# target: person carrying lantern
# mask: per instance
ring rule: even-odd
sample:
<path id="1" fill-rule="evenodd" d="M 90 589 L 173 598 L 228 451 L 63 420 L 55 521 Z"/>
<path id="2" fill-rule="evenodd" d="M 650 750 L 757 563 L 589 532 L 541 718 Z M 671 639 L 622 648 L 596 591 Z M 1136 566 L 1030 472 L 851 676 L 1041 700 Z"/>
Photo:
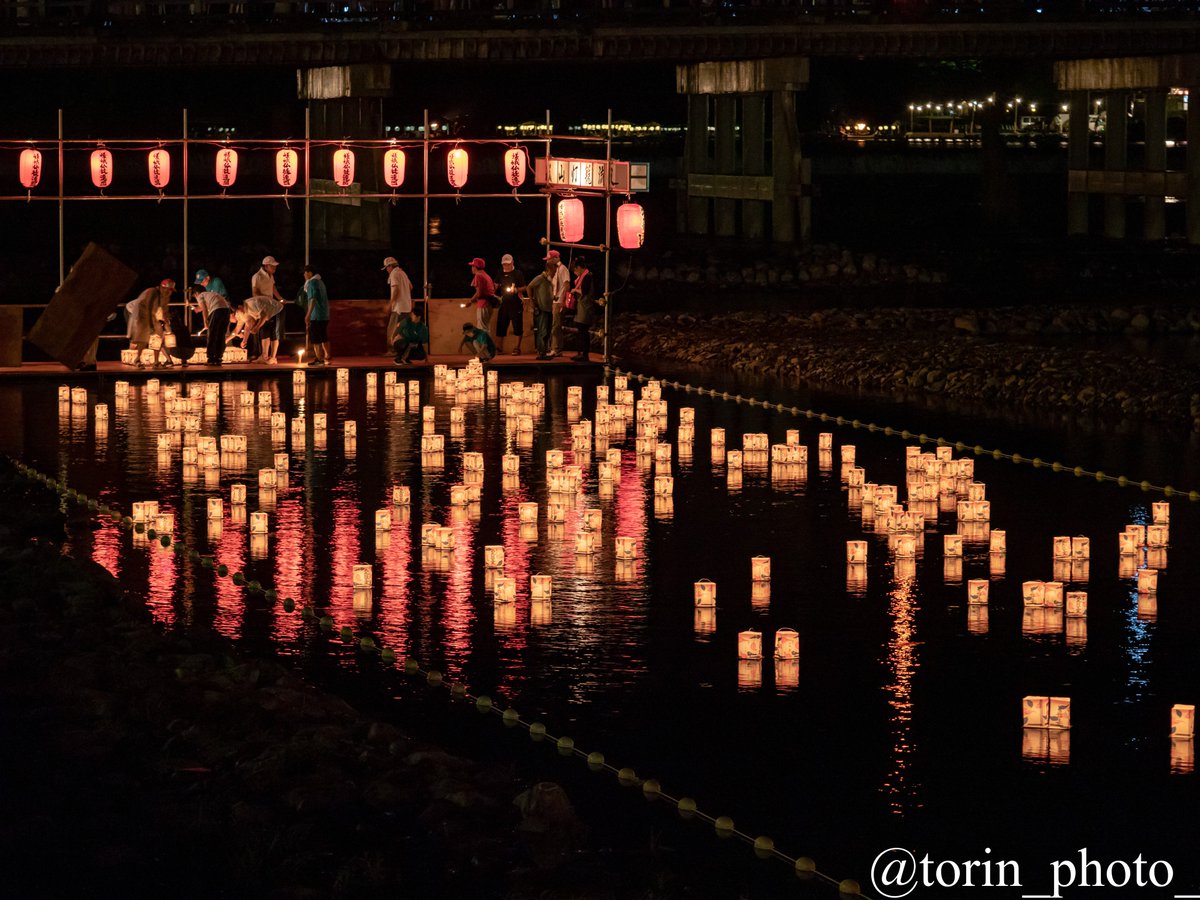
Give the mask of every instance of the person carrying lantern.
<path id="1" fill-rule="evenodd" d="M 516 356 L 520 354 L 523 335 L 524 313 L 524 301 L 530 299 L 524 275 L 520 270 L 515 268 L 513 255 L 505 253 L 501 259 L 501 273 L 497 281 L 497 287 L 500 298 L 500 303 L 495 333 L 500 352 L 510 324 L 515 338 L 515 346 L 510 355 Z"/>
<path id="2" fill-rule="evenodd" d="M 276 288 L 274 276 L 279 264 L 273 256 L 268 256 L 263 259 L 261 268 L 252 278 L 252 297 L 243 305 L 254 315 L 256 322 L 250 334 L 262 333 L 260 358 L 268 365 L 277 365 L 277 353 L 283 334 L 283 312 L 285 300 Z"/>
<path id="3" fill-rule="evenodd" d="M 154 352 L 154 368 L 169 367 L 173 365 L 168 357 L 160 362 L 160 353 L 164 334 L 170 332 L 169 317 L 169 300 L 175 289 L 175 281 L 166 277 L 155 287 L 147 288 L 125 306 L 128 318 L 127 334 L 132 348 L 140 354 L 136 364 L 139 369 L 144 367 L 140 355 L 142 350 L 151 347 Z"/>
<path id="4" fill-rule="evenodd" d="M 231 310 L 227 298 L 216 291 L 204 290 L 202 285 L 193 285 L 191 290 L 196 309 L 203 315 L 204 329 L 207 333 L 207 366 L 218 366 L 222 364 L 225 346 L 225 336 L 229 326 Z"/>
<path id="5" fill-rule="evenodd" d="M 482 362 L 486 362 L 492 359 L 496 353 L 496 346 L 489 333 L 484 329 L 465 322 L 462 327 L 463 337 L 459 347 L 460 351 L 466 347 Z"/>

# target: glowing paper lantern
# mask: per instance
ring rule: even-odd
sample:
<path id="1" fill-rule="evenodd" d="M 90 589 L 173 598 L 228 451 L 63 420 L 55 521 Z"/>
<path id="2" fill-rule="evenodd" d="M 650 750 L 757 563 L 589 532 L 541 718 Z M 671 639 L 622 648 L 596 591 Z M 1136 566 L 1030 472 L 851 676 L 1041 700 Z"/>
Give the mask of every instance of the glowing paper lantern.
<path id="1" fill-rule="evenodd" d="M 405 174 L 405 164 L 406 160 L 404 152 L 399 149 L 390 149 L 384 153 L 383 170 L 384 180 L 388 187 L 395 189 L 399 188 L 403 183 Z"/>
<path id="2" fill-rule="evenodd" d="M 159 148 L 149 151 L 147 159 L 149 181 L 155 190 L 164 190 L 170 180 L 171 162 L 169 152 Z"/>
<path id="3" fill-rule="evenodd" d="M 582 200 L 576 198 L 565 198 L 558 203 L 558 221 L 560 240 L 566 243 L 577 243 L 582 240 L 584 232 L 584 212 Z"/>
<path id="4" fill-rule="evenodd" d="M 298 164 L 298 155 L 296 151 L 290 148 L 283 148 L 276 153 L 276 176 L 278 184 L 285 189 L 291 188 L 297 183 L 299 171 Z"/>
<path id="5" fill-rule="evenodd" d="M 622 248 L 631 250 L 640 248 L 643 244 L 645 233 L 645 216 L 643 208 L 637 203 L 624 203 L 617 209 L 617 226 L 619 243 Z"/>
<path id="6" fill-rule="evenodd" d="M 112 157 L 111 152 L 104 148 L 100 148 L 92 152 L 90 159 L 91 175 L 93 183 L 98 189 L 104 189 L 110 186 L 112 182 Z"/>
<path id="7" fill-rule="evenodd" d="M 238 151 L 228 148 L 223 148 L 217 152 L 215 167 L 215 175 L 217 183 L 223 190 L 233 186 L 236 181 L 238 169 Z"/>
<path id="8" fill-rule="evenodd" d="M 521 148 L 514 148 L 506 151 L 504 159 L 504 168 L 507 181 L 511 187 L 518 188 L 523 184 L 526 176 L 526 165 L 527 155 L 525 150 Z"/>
<path id="9" fill-rule="evenodd" d="M 355 156 L 353 150 L 342 148 L 333 153 L 333 180 L 340 188 L 348 188 L 353 184 L 355 171 Z"/>
<path id="10" fill-rule="evenodd" d="M 450 185 L 456 189 L 460 189 L 466 184 L 469 171 L 469 158 L 467 152 L 459 147 L 450 151 L 447 156 L 447 177 Z"/>
<path id="11" fill-rule="evenodd" d="M 42 153 L 34 148 L 27 148 L 21 152 L 19 163 L 20 182 L 25 189 L 30 190 L 36 187 L 40 182 L 42 170 Z"/>

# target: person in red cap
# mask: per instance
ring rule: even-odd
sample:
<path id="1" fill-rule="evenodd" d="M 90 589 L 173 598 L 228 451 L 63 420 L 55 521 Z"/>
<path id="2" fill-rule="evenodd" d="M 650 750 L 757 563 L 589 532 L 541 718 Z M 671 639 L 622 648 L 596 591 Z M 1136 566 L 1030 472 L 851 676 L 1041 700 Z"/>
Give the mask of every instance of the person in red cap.
<path id="1" fill-rule="evenodd" d="M 493 307 L 499 304 L 499 300 L 496 294 L 494 280 L 485 272 L 486 264 L 482 258 L 476 257 L 469 264 L 472 271 L 472 282 L 473 294 L 469 301 L 476 307 L 476 325 L 481 330 L 490 333 L 489 327 Z"/>
<path id="2" fill-rule="evenodd" d="M 175 288 L 175 281 L 166 277 L 158 286 L 149 288 L 140 293 L 137 298 L 127 304 L 128 324 L 127 334 L 131 343 L 131 348 L 138 352 L 137 368 L 142 368 L 141 351 L 153 345 L 155 368 L 172 366 L 168 356 L 163 363 L 159 358 L 164 333 L 170 331 L 168 305 Z"/>

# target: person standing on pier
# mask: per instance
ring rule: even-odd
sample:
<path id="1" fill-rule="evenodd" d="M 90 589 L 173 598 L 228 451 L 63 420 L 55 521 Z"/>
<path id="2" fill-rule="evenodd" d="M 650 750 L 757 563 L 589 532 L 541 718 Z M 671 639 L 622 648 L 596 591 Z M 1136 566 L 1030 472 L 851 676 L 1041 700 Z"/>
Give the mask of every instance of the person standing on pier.
<path id="1" fill-rule="evenodd" d="M 305 265 L 304 272 L 305 279 L 303 291 L 306 303 L 305 324 L 309 342 L 313 349 L 313 357 L 310 366 L 325 366 L 329 359 L 328 327 L 329 323 L 329 302 L 326 287 L 320 275 L 311 263 Z"/>
<path id="2" fill-rule="evenodd" d="M 537 360 L 547 360 L 551 358 L 549 352 L 555 301 L 555 267 L 547 260 L 543 271 L 534 277 L 527 289 L 534 302 L 534 338 Z"/>
<path id="3" fill-rule="evenodd" d="M 207 332 L 207 366 L 220 366 L 223 361 L 226 334 L 230 320 L 231 309 L 226 297 L 215 291 L 203 290 L 201 285 L 193 285 L 192 292 L 197 310 L 202 314 L 205 328 Z"/>
<path id="4" fill-rule="evenodd" d="M 529 296 L 524 275 L 514 264 L 514 257 L 510 254 L 504 254 L 501 259 L 501 272 L 496 285 L 500 298 L 500 305 L 497 318 L 496 339 L 500 353 L 503 349 L 503 345 L 510 323 L 515 339 L 515 347 L 511 352 L 512 356 L 520 355 L 523 336 L 524 314 L 524 302 Z"/>
<path id="5" fill-rule="evenodd" d="M 563 347 L 562 321 L 563 305 L 569 294 L 571 287 L 570 273 L 562 263 L 560 251 L 551 249 L 545 258 L 550 272 L 554 289 L 554 304 L 552 314 L 550 338 L 549 359 L 558 356 Z"/>
<path id="6" fill-rule="evenodd" d="M 591 336 L 590 331 L 596 304 L 594 288 L 594 279 L 587 266 L 586 260 L 581 256 L 574 259 L 573 268 L 575 279 L 569 296 L 574 306 L 574 322 L 577 338 L 577 353 L 572 359 L 577 362 L 588 362 Z"/>
<path id="7" fill-rule="evenodd" d="M 386 335 L 388 348 L 394 347 L 403 320 L 407 319 L 413 310 L 412 283 L 394 256 L 387 256 L 383 262 L 383 271 L 387 272 L 387 280 L 389 292 L 389 314 Z"/>
<path id="8" fill-rule="evenodd" d="M 486 263 L 482 258 L 476 257 L 469 264 L 472 271 L 472 283 L 473 292 L 470 302 L 476 307 L 476 326 L 484 332 L 490 332 L 490 324 L 493 306 L 498 305 L 495 282 L 486 272 Z"/>
<path id="9" fill-rule="evenodd" d="M 261 269 L 252 277 L 252 296 L 250 302 L 258 301 L 256 308 L 266 313 L 266 321 L 256 329 L 261 341 L 261 352 L 259 356 L 267 365 L 277 365 L 277 354 L 283 331 L 283 304 L 286 302 L 276 287 L 274 276 L 279 264 L 273 256 L 268 256 L 263 259 Z M 278 308 L 272 305 L 278 303 Z"/>

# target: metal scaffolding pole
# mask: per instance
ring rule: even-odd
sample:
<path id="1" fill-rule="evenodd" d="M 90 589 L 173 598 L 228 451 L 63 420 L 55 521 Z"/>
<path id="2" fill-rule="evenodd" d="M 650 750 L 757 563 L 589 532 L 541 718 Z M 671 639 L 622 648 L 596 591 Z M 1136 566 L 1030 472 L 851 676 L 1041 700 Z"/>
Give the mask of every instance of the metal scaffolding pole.
<path id="1" fill-rule="evenodd" d="M 188 301 L 187 294 L 191 280 L 189 273 L 189 194 L 188 111 L 185 107 L 182 112 L 183 139 L 182 158 L 182 186 L 183 190 L 182 211 L 183 237 L 182 260 L 183 265 L 182 296 L 185 304 L 184 313 L 185 327 L 191 332 L 191 305 Z"/>
<path id="2" fill-rule="evenodd" d="M 606 185 L 605 198 L 605 210 L 604 263 L 604 319 L 603 358 L 606 365 L 609 361 L 610 288 L 611 207 L 612 165 L 612 111 L 610 107 L 607 116 L 605 180 Z"/>
<path id="3" fill-rule="evenodd" d="M 58 250 L 58 261 L 59 287 L 65 280 L 65 242 L 64 165 L 64 153 L 63 110 L 59 107 L 57 116 L 58 128 Z"/>

